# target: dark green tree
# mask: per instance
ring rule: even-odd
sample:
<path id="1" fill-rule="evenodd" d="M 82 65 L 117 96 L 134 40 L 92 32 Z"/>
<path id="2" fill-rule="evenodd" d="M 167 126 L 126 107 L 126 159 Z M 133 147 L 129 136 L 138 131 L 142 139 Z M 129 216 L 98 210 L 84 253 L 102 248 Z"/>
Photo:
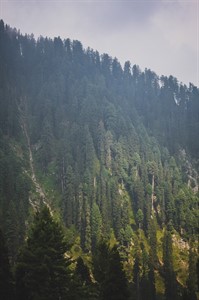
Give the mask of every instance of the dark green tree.
<path id="1" fill-rule="evenodd" d="M 77 260 L 76 268 L 75 271 L 78 276 L 80 279 L 82 283 L 82 285 L 87 285 L 91 283 L 91 278 L 90 273 L 88 268 L 85 264 L 82 258 L 80 256 Z"/>
<path id="2" fill-rule="evenodd" d="M 189 263 L 188 272 L 187 287 L 184 293 L 184 295 L 183 300 L 197 300 L 197 275 L 196 264 L 197 258 L 196 254 L 194 250 L 193 244 L 191 241 L 190 245 L 189 254 Z"/>
<path id="3" fill-rule="evenodd" d="M 157 235 L 156 237 L 157 230 L 157 226 L 155 216 L 154 214 L 153 217 L 151 217 L 149 225 L 148 235 L 150 248 L 149 253 L 150 258 L 150 262 L 153 267 L 157 267 L 158 263 L 157 248 Z"/>
<path id="4" fill-rule="evenodd" d="M 156 300 L 156 294 L 155 279 L 155 274 L 153 265 L 149 262 L 149 271 L 148 275 L 149 287 L 149 299 L 154 300 Z"/>
<path id="5" fill-rule="evenodd" d="M 71 299 L 78 300 L 83 299 L 88 300 L 86 299 L 92 300 L 96 299 L 95 296 L 95 288 L 92 282 L 91 278 L 90 271 L 87 265 L 86 265 L 81 257 L 80 256 L 77 260 L 76 266 L 74 274 L 73 287 L 72 285 L 73 293 L 73 298 Z"/>
<path id="6" fill-rule="evenodd" d="M 65 178 L 64 193 L 63 197 L 64 211 L 64 220 L 67 226 L 70 226 L 75 223 L 74 222 L 75 217 L 74 214 L 74 203 L 75 199 L 74 182 L 74 174 L 71 166 L 68 166 L 66 170 Z"/>
<path id="7" fill-rule="evenodd" d="M 47 207 L 43 207 L 40 212 L 36 212 L 33 223 L 32 228 L 24 245 L 20 251 L 16 267 L 16 283 L 17 299 L 24 300 L 31 299 L 29 300 L 38 299 L 70 299 L 70 285 L 71 283 L 70 272 L 68 268 L 70 261 L 65 255 L 67 248 L 67 244 L 65 240 L 61 226 L 56 222 L 54 220 L 50 213 L 49 209 Z"/>
<path id="8" fill-rule="evenodd" d="M 144 244 L 141 244 L 142 252 L 142 266 L 140 284 L 140 298 L 143 300 L 147 299 L 151 300 L 155 300 L 156 298 L 155 279 L 154 272 L 154 268 L 150 260 L 150 254 L 149 256 L 145 248 Z"/>
<path id="9" fill-rule="evenodd" d="M 135 297 L 137 300 L 140 300 L 140 284 L 141 276 L 140 259 L 140 255 L 138 251 L 136 251 L 134 260 L 133 271 L 133 285 L 134 289 Z"/>
<path id="10" fill-rule="evenodd" d="M 109 265 L 108 272 L 105 279 L 103 291 L 103 300 L 127 300 L 129 295 L 127 281 L 125 274 L 125 273 L 122 267 L 121 260 L 117 247 L 118 246 L 114 246 L 109 252 Z"/>
<path id="11" fill-rule="evenodd" d="M 136 214 L 136 220 L 139 228 L 141 228 L 143 223 L 144 216 L 142 210 L 140 209 L 139 208 Z"/>
<path id="12" fill-rule="evenodd" d="M 90 212 L 90 208 L 88 204 L 88 202 L 86 202 L 85 205 L 85 225 L 84 223 L 85 229 L 85 243 L 84 247 L 85 251 L 90 252 L 91 250 L 91 222 L 90 224 L 91 219 Z"/>
<path id="13" fill-rule="evenodd" d="M 96 280 L 99 293 L 100 299 L 103 299 L 103 295 L 106 277 L 108 272 L 109 266 L 109 248 L 106 242 L 104 241 L 100 241 L 100 242 L 97 246 L 95 251 L 93 254 L 93 273 L 95 280 Z"/>
<path id="14" fill-rule="evenodd" d="M 177 299 L 177 288 L 176 277 L 173 266 L 173 258 L 172 239 L 171 232 L 167 230 L 165 230 L 163 240 L 163 268 L 165 283 L 165 299 L 168 300 L 173 299 L 173 300 Z"/>
<path id="15" fill-rule="evenodd" d="M 95 249 L 96 246 L 99 242 L 101 238 L 102 232 L 102 219 L 98 205 L 95 203 L 94 202 L 91 211 L 91 225 L 92 243 L 92 249 Z"/>
<path id="16" fill-rule="evenodd" d="M 14 290 L 13 277 L 11 271 L 10 263 L 9 262 L 8 251 L 3 234 L 0 228 L 0 294 L 2 299 L 7 300 L 14 300 Z"/>
<path id="17" fill-rule="evenodd" d="M 105 300 L 109 300 L 115 299 L 119 300 L 128 299 L 129 294 L 128 291 L 127 280 L 125 274 L 123 270 L 120 256 L 116 245 L 111 250 L 105 241 L 101 241 L 98 245 L 94 254 L 93 259 L 93 272 L 96 282 L 97 280 L 99 291 L 100 299 Z"/>

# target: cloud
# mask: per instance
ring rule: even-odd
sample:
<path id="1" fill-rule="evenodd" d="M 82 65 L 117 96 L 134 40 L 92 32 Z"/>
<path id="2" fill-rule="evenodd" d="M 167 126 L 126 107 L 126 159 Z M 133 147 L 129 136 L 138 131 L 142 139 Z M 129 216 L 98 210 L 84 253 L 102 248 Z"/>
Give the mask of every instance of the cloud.
<path id="1" fill-rule="evenodd" d="M 133 25 L 143 27 L 148 23 L 152 14 L 159 8 L 158 2 L 149 2 L 147 1 L 143 2 L 121 1 L 114 1 L 108 2 L 102 2 L 97 2 L 90 6 L 89 10 L 89 14 L 93 22 L 94 22 L 98 25 L 100 25 L 100 29 L 104 30 L 105 28 L 109 32 L 114 32 L 117 30 L 123 29 Z"/>
<path id="2" fill-rule="evenodd" d="M 42 35 L 51 37 L 58 36 L 65 38 L 77 39 L 81 41 L 85 47 L 89 46 L 102 52 L 108 52 L 112 57 L 116 56 L 122 63 L 126 60 L 130 60 L 133 63 L 139 64 L 142 68 L 150 68 L 160 74 L 177 76 L 180 81 L 187 83 L 190 81 L 198 85 L 197 62 L 197 37 L 198 33 L 197 24 L 198 17 L 197 2 L 173 1 L 153 1 L 147 0 L 143 1 L 125 0 L 121 1 L 113 0 L 80 0 L 66 1 L 62 0 L 54 1 L 17 1 L 2 0 L 1 9 L 1 14 L 5 22 L 14 27 L 18 28 L 24 33 L 34 33 L 36 37 Z"/>
<path id="3" fill-rule="evenodd" d="M 98 33 L 103 32 L 103 34 L 109 34 L 116 31 L 120 31 L 133 25 L 138 26 L 145 26 L 152 14 L 159 6 L 158 2 L 153 2 L 147 1 L 143 2 L 125 1 L 95 1 L 97 0 L 91 1 L 37 1 L 14 1 L 4 0 L 3 5 L 4 15 L 18 24 L 22 24 L 27 27 L 32 25 L 32 30 L 37 33 L 40 26 L 40 30 L 46 29 L 45 24 L 48 24 L 49 32 L 50 35 L 57 30 L 64 32 L 63 31 L 63 27 L 59 27 L 60 23 L 66 26 L 68 25 L 70 30 L 79 30 L 86 29 Z"/>

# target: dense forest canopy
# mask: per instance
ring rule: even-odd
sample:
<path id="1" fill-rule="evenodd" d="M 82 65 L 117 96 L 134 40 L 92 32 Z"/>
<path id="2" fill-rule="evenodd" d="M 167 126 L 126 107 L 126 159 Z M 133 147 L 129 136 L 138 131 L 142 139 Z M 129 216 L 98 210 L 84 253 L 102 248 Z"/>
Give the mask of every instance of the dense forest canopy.
<path id="1" fill-rule="evenodd" d="M 23 35 L 18 31 L 9 27 L 1 19 L 0 27 L 0 223 L 7 245 L 10 264 L 17 267 L 15 280 L 19 299 L 44 299 L 52 287 L 50 279 L 43 282 L 45 289 L 40 295 L 35 294 L 36 277 L 27 279 L 24 284 L 24 275 L 33 257 L 48 250 L 34 233 L 37 227 L 42 230 L 42 218 L 46 219 L 48 226 L 43 233 L 44 237 L 52 233 L 60 248 L 55 250 L 61 258 L 52 271 L 64 268 L 63 274 L 54 279 L 58 299 L 166 299 L 196 299 L 197 286 L 196 267 L 198 204 L 199 141 L 198 137 L 199 123 L 199 89 L 191 83 L 188 87 L 173 77 L 159 76 L 149 69 L 141 71 L 138 65 L 126 61 L 123 68 L 117 59 L 90 49 L 84 49 L 80 41 L 63 40 L 59 37 L 52 39 L 41 37 L 36 41 L 33 35 Z M 76 262 L 75 268 L 69 260 L 64 260 L 63 237 L 57 222 L 62 222 L 63 229 L 68 245 L 65 250 Z M 45 275 L 49 265 L 47 261 L 42 271 Z M 121 286 L 120 290 L 121 294 L 115 293 L 115 286 Z M 25 294 L 30 292 L 31 279 L 33 282 L 31 295 Z M 77 296 L 73 294 L 72 290 L 78 290 Z M 8 275 L 8 287 L 12 280 Z M 87 277 L 82 277 L 82 268 Z M 50 260 L 54 257 L 48 251 Z M 23 243 L 23 250 L 18 251 Z M 6 249 L 2 241 L 2 249 Z M 38 212 L 44 204 L 44 209 Z M 37 239 L 39 244 L 36 250 Z"/>

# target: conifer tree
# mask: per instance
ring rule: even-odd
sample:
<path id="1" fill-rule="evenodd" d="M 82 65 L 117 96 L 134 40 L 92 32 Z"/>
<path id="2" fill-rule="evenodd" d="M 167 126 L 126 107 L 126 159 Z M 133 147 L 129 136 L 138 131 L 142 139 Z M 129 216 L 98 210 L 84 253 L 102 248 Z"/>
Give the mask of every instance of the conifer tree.
<path id="1" fill-rule="evenodd" d="M 82 283 L 82 285 L 87 285 L 91 283 L 91 279 L 88 267 L 85 264 L 82 258 L 80 256 L 77 260 L 76 270 L 75 271 L 76 273 L 79 277 Z"/>
<path id="2" fill-rule="evenodd" d="M 93 259 L 93 272 L 95 279 L 98 283 L 100 299 L 105 300 L 127 300 L 129 295 L 128 291 L 127 280 L 124 272 L 122 268 L 121 259 L 116 245 L 111 250 L 106 242 L 102 241 L 98 246 L 94 254 Z"/>
<path id="3" fill-rule="evenodd" d="M 173 299 L 173 300 L 177 299 L 177 293 L 176 278 L 175 273 L 173 267 L 173 256 L 172 241 L 172 237 L 170 231 L 165 230 L 163 240 L 163 267 L 165 283 L 165 299 L 168 300 Z"/>
<path id="4" fill-rule="evenodd" d="M 6 300 L 13 300 L 14 298 L 14 290 L 13 279 L 10 266 L 8 255 L 8 250 L 6 246 L 3 234 L 0 228 L 0 295 L 1 299 Z"/>
<path id="5" fill-rule="evenodd" d="M 99 292 L 100 299 L 102 299 L 103 295 L 104 285 L 106 279 L 106 275 L 108 271 L 109 263 L 109 249 L 107 243 L 104 241 L 100 241 L 100 242 L 97 246 L 94 253 L 93 254 L 93 273 L 95 280 L 96 280 Z"/>
<path id="6" fill-rule="evenodd" d="M 91 224 L 92 242 L 92 249 L 95 249 L 96 246 L 99 242 L 101 237 L 102 229 L 102 220 L 100 212 L 98 205 L 94 202 L 92 207 L 91 214 Z"/>
<path id="7" fill-rule="evenodd" d="M 70 263 L 69 259 L 64 256 L 67 249 L 67 245 L 65 241 L 62 229 L 58 223 L 54 221 L 47 207 L 43 207 L 40 212 L 37 212 L 34 218 L 32 229 L 28 236 L 28 238 L 21 250 L 19 254 L 18 261 L 16 267 L 16 281 L 17 299 L 22 300 L 47 299 L 51 300 L 70 299 L 70 273 L 68 267 Z"/>
<path id="8" fill-rule="evenodd" d="M 128 291 L 127 280 L 124 272 L 122 268 L 121 259 L 116 245 L 110 250 L 109 255 L 109 265 L 108 272 L 106 275 L 105 281 L 104 283 L 103 300 L 127 300 L 129 295 Z"/>
<path id="9" fill-rule="evenodd" d="M 193 246 L 192 243 L 191 243 L 189 251 L 189 263 L 188 272 L 187 287 L 185 291 L 183 300 L 197 300 L 197 294 L 196 296 L 197 288 L 197 279 L 196 262 L 196 255 L 194 252 Z"/>
<path id="10" fill-rule="evenodd" d="M 140 262 L 140 255 L 138 250 L 136 250 L 134 263 L 133 270 L 133 283 L 135 295 L 135 298 L 138 300 L 140 300 L 140 279 L 141 275 Z"/>
<path id="11" fill-rule="evenodd" d="M 90 218 L 91 220 L 90 212 L 90 208 L 87 201 L 86 200 L 85 207 L 86 205 L 85 210 L 85 225 L 84 223 L 85 229 L 85 241 L 84 248 L 86 252 L 90 252 L 91 248 L 91 229 Z"/>
<path id="12" fill-rule="evenodd" d="M 149 261 L 149 271 L 148 275 L 149 285 L 149 299 L 154 300 L 156 300 L 156 294 L 155 279 L 154 267 Z"/>
<path id="13" fill-rule="evenodd" d="M 157 235 L 156 237 L 157 227 L 155 218 L 154 214 L 153 216 L 150 220 L 149 227 L 148 238 L 149 236 L 149 242 L 150 248 L 149 253 L 150 257 L 150 261 L 153 267 L 157 267 L 158 262 L 157 249 Z"/>
<path id="14" fill-rule="evenodd" d="M 64 220 L 67 226 L 70 226 L 75 223 L 74 222 L 75 217 L 74 216 L 74 200 L 75 196 L 74 187 L 74 176 L 73 171 L 71 166 L 68 166 L 66 172 L 65 186 L 63 198 L 64 208 Z"/>
<path id="15" fill-rule="evenodd" d="M 93 296 L 95 291 L 94 288 L 93 283 L 92 283 L 89 269 L 80 256 L 77 260 L 74 276 L 73 287 L 72 285 L 73 294 L 73 298 L 71 299 L 78 300 L 82 299 L 89 300 L 87 299 L 92 300 L 96 299 Z"/>

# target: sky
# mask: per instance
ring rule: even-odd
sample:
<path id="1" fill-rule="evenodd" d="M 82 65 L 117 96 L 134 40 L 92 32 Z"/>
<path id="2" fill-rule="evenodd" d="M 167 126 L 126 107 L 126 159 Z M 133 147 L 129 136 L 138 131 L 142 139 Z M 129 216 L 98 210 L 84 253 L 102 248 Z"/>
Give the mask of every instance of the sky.
<path id="1" fill-rule="evenodd" d="M 21 33 L 34 34 L 35 38 L 41 35 L 51 37 L 59 36 L 64 39 L 68 38 L 81 41 L 85 49 L 89 47 L 102 53 L 107 53 L 114 58 L 116 56 L 122 65 L 129 59 L 132 65 L 136 64 L 140 66 L 141 70 L 148 68 L 155 72 L 160 76 L 163 75 L 177 77 L 178 81 L 188 85 L 190 82 L 199 87 L 199 0 L 118 0 L 24 0 L 0 0 L 0 17 L 7 24 L 18 29 L 20 29 Z"/>

